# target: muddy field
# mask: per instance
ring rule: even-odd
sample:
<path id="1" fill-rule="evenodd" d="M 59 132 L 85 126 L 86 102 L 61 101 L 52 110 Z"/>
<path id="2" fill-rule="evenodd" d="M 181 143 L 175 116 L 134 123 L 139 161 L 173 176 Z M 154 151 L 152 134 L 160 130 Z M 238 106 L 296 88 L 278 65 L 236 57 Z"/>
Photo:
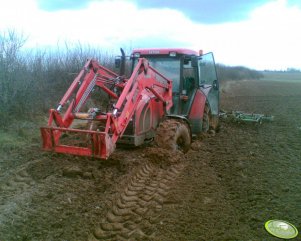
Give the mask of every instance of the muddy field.
<path id="1" fill-rule="evenodd" d="M 284 219 L 294 224 L 301 232 L 301 83 L 262 81 L 243 81 L 239 82 L 229 82 L 221 88 L 221 108 L 226 111 L 239 110 L 275 116 L 274 122 L 265 122 L 261 124 L 239 123 L 230 118 L 221 119 L 221 127 L 218 133 L 196 138 L 188 154 L 172 153 L 150 146 L 134 149 L 118 149 L 108 161 L 103 161 L 40 152 L 37 131 L 27 141 L 26 145 L 1 147 L 0 170 L 0 241 L 21 240 L 66 240 L 70 241 L 99 240 L 272 240 L 280 240 L 269 235 L 264 229 L 264 223 L 270 219 Z M 301 240 L 300 234 L 295 240 Z"/>

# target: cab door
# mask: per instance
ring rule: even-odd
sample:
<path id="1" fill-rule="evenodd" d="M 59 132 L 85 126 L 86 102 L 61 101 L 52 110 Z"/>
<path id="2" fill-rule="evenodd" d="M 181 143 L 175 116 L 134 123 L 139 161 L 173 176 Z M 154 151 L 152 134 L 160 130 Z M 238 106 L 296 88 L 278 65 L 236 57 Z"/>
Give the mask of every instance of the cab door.
<path id="1" fill-rule="evenodd" d="M 211 114 L 215 116 L 218 116 L 219 112 L 219 84 L 217 76 L 214 58 L 213 53 L 208 53 L 198 57 L 199 86 L 201 90 L 207 98 L 207 103 L 208 103 L 211 110 Z"/>
<path id="2" fill-rule="evenodd" d="M 181 77 L 180 86 L 180 97 L 179 114 L 184 116 L 188 116 L 191 109 L 191 106 L 194 100 L 195 93 L 197 89 L 198 85 L 197 70 L 196 66 L 193 66 L 192 62 L 191 57 L 187 58 L 188 57 L 182 59 Z"/>

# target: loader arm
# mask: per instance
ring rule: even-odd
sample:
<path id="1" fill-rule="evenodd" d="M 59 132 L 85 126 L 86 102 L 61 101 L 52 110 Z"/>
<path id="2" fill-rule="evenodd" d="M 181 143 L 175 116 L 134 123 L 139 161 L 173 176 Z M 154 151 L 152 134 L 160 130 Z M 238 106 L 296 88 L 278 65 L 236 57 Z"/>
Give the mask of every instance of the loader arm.
<path id="1" fill-rule="evenodd" d="M 88 60 L 63 97 L 56 109 L 51 109 L 47 127 L 42 127 L 41 130 L 44 150 L 78 155 L 98 157 L 106 160 L 114 150 L 118 139 L 122 136 L 124 132 L 135 112 L 140 101 L 147 99 L 155 98 L 162 102 L 164 107 L 164 111 L 168 111 L 172 105 L 172 81 L 168 79 L 151 67 L 146 59 L 141 58 L 133 71 L 131 77 L 127 80 L 113 72 L 100 65 L 94 60 Z M 97 86 L 112 98 L 117 100 L 113 110 L 106 113 L 102 112 L 92 116 L 91 113 L 82 113 L 80 112 L 90 95 L 95 86 Z M 91 121 L 101 121 L 105 123 L 105 130 L 82 130 L 70 128 L 73 121 L 78 118 L 85 118 Z M 64 133 L 75 133 L 87 136 L 87 145 L 83 146 L 75 146 L 62 143 L 62 137 Z M 114 86 L 121 90 L 120 94 L 113 91 L 109 86 Z M 61 114 L 61 110 L 69 101 L 69 105 L 64 114 Z"/>

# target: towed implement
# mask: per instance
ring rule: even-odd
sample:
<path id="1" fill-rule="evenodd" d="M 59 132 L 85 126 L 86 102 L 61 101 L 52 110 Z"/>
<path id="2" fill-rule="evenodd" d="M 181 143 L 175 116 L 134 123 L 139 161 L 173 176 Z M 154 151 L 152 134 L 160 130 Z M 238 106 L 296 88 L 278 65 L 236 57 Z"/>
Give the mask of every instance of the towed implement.
<path id="1" fill-rule="evenodd" d="M 56 109 L 50 109 L 50 114 L 47 126 L 41 128 L 41 132 L 44 150 L 62 153 L 107 159 L 115 149 L 117 144 L 124 144 L 138 146 L 153 140 L 161 147 L 174 150 L 179 149 L 185 152 L 189 149 L 192 136 L 217 128 L 219 108 L 219 87 L 212 53 L 203 55 L 191 50 L 183 49 L 135 49 L 131 55 L 131 73 L 129 77 L 125 77 L 125 56 L 123 52 L 122 56 L 115 60 L 117 67 L 121 67 L 119 75 L 99 64 L 95 59 L 88 60 L 59 103 Z"/>

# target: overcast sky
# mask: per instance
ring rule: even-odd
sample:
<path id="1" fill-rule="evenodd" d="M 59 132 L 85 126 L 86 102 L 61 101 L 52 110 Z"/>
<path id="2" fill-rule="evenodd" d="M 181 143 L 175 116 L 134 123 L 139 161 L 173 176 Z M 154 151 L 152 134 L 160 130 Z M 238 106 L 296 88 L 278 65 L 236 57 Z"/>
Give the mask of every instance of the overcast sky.
<path id="1" fill-rule="evenodd" d="M 291 67 L 301 69 L 301 0 L 252 0 L 248 1 L 236 0 L 108 0 L 0 0 L 0 30 L 14 29 L 28 36 L 27 47 L 55 46 L 64 42 L 88 44 L 115 52 L 121 47 L 127 49 L 149 47 L 182 47 L 197 50 L 201 49 L 205 52 L 214 52 L 216 62 L 231 65 L 241 65 L 257 69 L 285 69 Z"/>

